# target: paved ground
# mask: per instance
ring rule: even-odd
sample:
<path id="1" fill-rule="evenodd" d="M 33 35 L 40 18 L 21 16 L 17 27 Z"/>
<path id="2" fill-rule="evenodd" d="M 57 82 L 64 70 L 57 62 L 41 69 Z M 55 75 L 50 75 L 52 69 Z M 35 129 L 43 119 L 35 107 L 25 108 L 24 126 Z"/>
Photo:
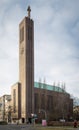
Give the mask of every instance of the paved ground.
<path id="1" fill-rule="evenodd" d="M 20 125 L 12 124 L 14 125 L 11 124 L 9 125 L 0 125 L 0 130 L 36 130 L 34 126 L 32 125 Z M 68 130 L 70 129 L 71 130 L 79 130 L 79 128 L 68 128 Z M 53 127 L 50 129 L 53 130 Z M 58 130 L 58 126 L 57 129 Z M 39 125 L 39 127 L 40 127 L 40 126 Z M 66 127 L 66 129 L 67 129 L 67 128 Z"/>
<path id="2" fill-rule="evenodd" d="M 0 125 L 0 130 L 34 130 L 34 127 L 31 125 Z"/>

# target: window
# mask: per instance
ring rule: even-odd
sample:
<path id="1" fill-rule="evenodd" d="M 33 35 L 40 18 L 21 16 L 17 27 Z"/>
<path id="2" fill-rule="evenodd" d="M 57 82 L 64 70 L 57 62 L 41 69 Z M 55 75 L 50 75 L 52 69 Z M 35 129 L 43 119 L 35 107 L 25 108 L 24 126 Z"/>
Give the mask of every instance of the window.
<path id="1" fill-rule="evenodd" d="M 28 40 L 32 40 L 32 28 L 30 27 L 28 27 Z"/>
<path id="2" fill-rule="evenodd" d="M 47 110 L 51 111 L 53 107 L 53 100 L 51 99 L 53 99 L 51 95 L 46 96 L 48 97 L 47 100 Z"/>
<path id="3" fill-rule="evenodd" d="M 13 111 L 16 112 L 16 89 L 14 89 L 13 92 Z"/>
<path id="4" fill-rule="evenodd" d="M 38 105 L 39 101 L 38 98 L 38 94 L 36 93 L 34 94 L 35 102 L 35 109 L 38 109 Z"/>
<path id="5" fill-rule="evenodd" d="M 42 94 L 41 97 L 41 109 L 45 109 L 45 94 Z"/>
<path id="6" fill-rule="evenodd" d="M 23 26 L 20 30 L 20 42 L 24 41 L 24 28 Z"/>

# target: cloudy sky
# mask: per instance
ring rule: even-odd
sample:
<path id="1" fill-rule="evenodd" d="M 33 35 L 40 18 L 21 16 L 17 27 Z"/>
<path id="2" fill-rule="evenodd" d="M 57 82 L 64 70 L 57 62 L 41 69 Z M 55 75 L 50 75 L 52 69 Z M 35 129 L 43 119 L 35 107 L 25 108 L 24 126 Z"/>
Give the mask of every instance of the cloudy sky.
<path id="1" fill-rule="evenodd" d="M 18 31 L 19 27 L 18 26 L 21 21 L 27 14 L 27 8 L 29 4 L 31 7 L 32 12 L 31 13 L 31 17 L 34 21 L 34 30 L 35 58 L 35 81 L 39 81 L 39 77 L 43 83 L 44 79 L 45 79 L 47 84 L 56 84 L 56 86 L 59 82 L 61 88 L 61 84 L 65 82 L 66 86 L 66 91 L 75 96 L 79 97 L 79 44 L 79 0 L 26 0 L 3 0 L 1 1 L 0 2 L 0 96 L 4 94 L 10 94 L 11 92 L 11 86 L 16 83 L 19 79 L 19 49 L 18 51 L 19 43 Z"/>

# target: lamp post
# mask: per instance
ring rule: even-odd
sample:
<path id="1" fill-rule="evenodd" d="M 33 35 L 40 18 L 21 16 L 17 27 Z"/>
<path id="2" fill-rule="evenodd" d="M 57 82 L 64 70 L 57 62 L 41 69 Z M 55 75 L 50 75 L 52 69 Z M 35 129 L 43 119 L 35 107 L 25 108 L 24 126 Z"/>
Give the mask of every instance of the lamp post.
<path id="1" fill-rule="evenodd" d="M 39 113 L 42 112 L 44 112 L 45 116 L 45 119 L 47 119 L 47 114 L 45 110 L 43 109 L 39 109 Z"/>
<path id="2" fill-rule="evenodd" d="M 42 126 L 46 126 L 47 124 L 47 114 L 45 110 L 43 109 L 39 109 L 39 112 L 44 112 L 45 116 L 45 119 L 42 120 Z"/>

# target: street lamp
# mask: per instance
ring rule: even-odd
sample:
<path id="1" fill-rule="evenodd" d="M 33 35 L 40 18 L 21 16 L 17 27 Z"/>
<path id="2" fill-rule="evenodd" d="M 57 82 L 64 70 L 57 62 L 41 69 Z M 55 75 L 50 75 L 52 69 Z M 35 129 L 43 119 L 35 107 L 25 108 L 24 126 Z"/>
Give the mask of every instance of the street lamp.
<path id="1" fill-rule="evenodd" d="M 44 112 L 45 116 L 45 119 L 42 120 L 42 126 L 46 126 L 47 124 L 47 120 L 46 122 L 47 116 L 47 114 L 45 110 L 43 109 L 39 109 L 39 113 L 42 112 Z"/>
<path id="2" fill-rule="evenodd" d="M 47 119 L 47 114 L 45 110 L 43 109 L 39 109 L 39 113 L 42 112 L 44 112 L 45 116 L 45 119 Z"/>

